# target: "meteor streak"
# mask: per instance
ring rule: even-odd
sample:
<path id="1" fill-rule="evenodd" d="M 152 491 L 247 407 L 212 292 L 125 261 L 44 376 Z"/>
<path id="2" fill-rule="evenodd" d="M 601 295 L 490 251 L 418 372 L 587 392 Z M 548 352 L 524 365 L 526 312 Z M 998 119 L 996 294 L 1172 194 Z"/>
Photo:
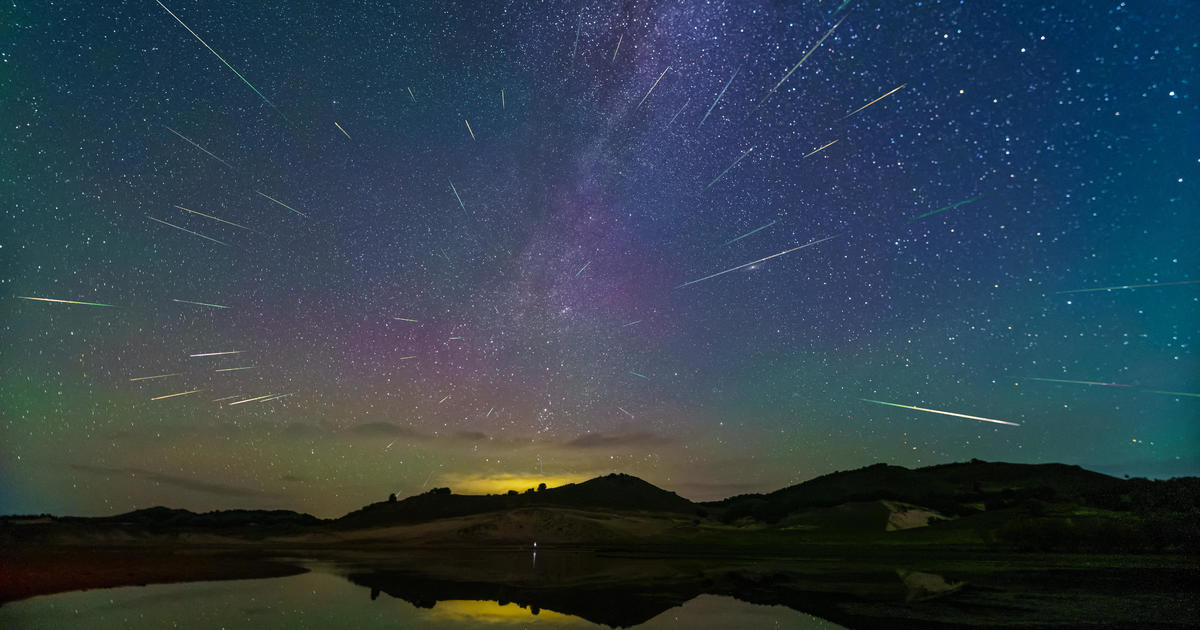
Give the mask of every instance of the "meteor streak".
<path id="1" fill-rule="evenodd" d="M 200 237 L 225 246 L 229 246 L 229 244 L 224 242 L 190 230 L 153 217 L 148 217 L 152 220 L 174 228 Z"/>
<path id="2" fill-rule="evenodd" d="M 253 398 L 241 400 L 231 403 L 229 403 L 229 406 L 232 406 L 255 401 L 266 399 L 272 396 L 272 394 L 268 394 Z"/>
<path id="3" fill-rule="evenodd" d="M 208 353 L 192 354 L 188 356 L 192 358 L 199 357 L 203 357 L 224 355 L 239 354 L 245 351 L 224 351 L 222 352 L 214 352 Z"/>
<path id="4" fill-rule="evenodd" d="M 984 197 L 986 195 L 980 195 L 975 197 L 948 205 L 931 212 L 926 213 L 913 218 L 908 221 L 910 223 L 942 212 L 948 210 L 956 208 L 960 206 L 972 203 Z"/>
<path id="5" fill-rule="evenodd" d="M 470 216 L 466 210 L 462 200 L 457 191 L 451 180 L 448 179 L 451 188 L 462 210 Z"/>
<path id="6" fill-rule="evenodd" d="M 416 355 L 413 355 L 409 356 L 401 357 L 397 360 L 407 360 L 416 358 Z"/>
<path id="7" fill-rule="evenodd" d="M 232 396 L 221 397 L 223 398 L 214 399 L 210 402 L 219 402 L 227 400 L 238 397 L 240 395 L 230 395 Z"/>
<path id="8" fill-rule="evenodd" d="M 616 408 L 631 418 L 634 418 L 633 414 L 630 413 L 621 407 L 617 406 L 619 407 Z"/>
<path id="9" fill-rule="evenodd" d="M 647 376 L 641 374 L 633 371 L 628 371 L 630 372 L 628 373 L 646 380 L 649 380 Z"/>
<path id="10" fill-rule="evenodd" d="M 211 219 L 217 221 L 250 231 L 254 232 L 256 231 L 245 226 L 197 211 L 191 210 L 181 206 L 175 205 L 175 207 L 184 211 Z"/>
<path id="11" fill-rule="evenodd" d="M 504 89 L 501 89 L 500 93 L 502 102 L 502 110 L 506 109 Z"/>
<path id="12" fill-rule="evenodd" d="M 747 237 L 757 232 L 772 226 L 777 222 L 775 221 L 770 222 L 770 223 L 755 229 L 742 235 L 728 241 L 722 244 L 722 246 L 726 246 L 732 243 Z"/>
<path id="13" fill-rule="evenodd" d="M 438 404 L 440 404 L 444 402 L 450 397 L 450 395 L 446 395 L 445 397 L 440 400 Z"/>
<path id="14" fill-rule="evenodd" d="M 1172 286 L 1193 284 L 1200 283 L 1200 280 L 1189 280 L 1187 281 L 1181 281 L 1127 285 L 1106 287 L 1063 291 L 1058 292 L 1055 294 L 1067 294 L 1093 292 L 1134 289 L 1161 286 Z"/>
<path id="15" fill-rule="evenodd" d="M 860 400 L 877 404 L 926 412 L 969 419 L 1012 426 L 1020 426 L 1019 424 L 1011 422 L 985 418 L 950 412 L 923 408 L 919 407 L 860 398 Z"/>
<path id="16" fill-rule="evenodd" d="M 175 376 L 182 375 L 182 373 L 170 373 L 172 374 L 167 374 L 151 376 L 139 377 L 132 378 L 128 379 L 132 382 L 164 378 L 169 377 Z"/>
<path id="17" fill-rule="evenodd" d="M 349 139 L 352 139 L 348 133 L 342 128 L 340 124 L 335 121 L 334 123 L 337 128 Z"/>
<path id="18" fill-rule="evenodd" d="M 1200 394 L 1194 393 L 1177 392 L 1171 391 L 1155 390 L 1145 389 L 1144 391 L 1148 393 L 1153 393 L 1166 395 L 1191 397 L 1200 398 Z"/>
<path id="19" fill-rule="evenodd" d="M 1126 388 L 1133 388 L 1133 386 L 1107 382 L 1098 382 L 1074 380 L 1058 379 L 1031 377 L 1025 377 L 1025 380 L 1030 380 L 1047 382 L 1073 384 L 1097 386 L 1106 386 Z"/>
<path id="20" fill-rule="evenodd" d="M 655 88 L 659 82 L 665 75 L 670 69 L 669 65 L 662 73 L 658 79 L 654 83 L 643 98 L 639 103 L 635 111 L 639 109 Z"/>
<path id="21" fill-rule="evenodd" d="M 699 129 L 703 124 L 711 112 L 721 99 L 729 86 L 740 71 L 740 67 L 738 67 L 723 88 L 700 122 L 697 128 Z"/>
<path id="22" fill-rule="evenodd" d="M 591 261 L 588 261 L 584 266 L 577 271 L 576 276 L 577 277 L 589 266 Z"/>
<path id="23" fill-rule="evenodd" d="M 741 265 L 695 280 L 683 283 L 674 287 L 676 289 L 701 282 L 721 275 L 775 258 L 798 250 L 830 240 L 839 235 L 832 236 L 818 239 L 794 248 Z"/>
<path id="24" fill-rule="evenodd" d="M 195 142 L 173 129 L 164 125 L 165 128 L 194 146 L 232 170 L 233 168 L 230 164 L 209 151 Z"/>
<path id="25" fill-rule="evenodd" d="M 289 393 L 272 396 L 263 399 L 259 402 L 266 402 L 279 399 L 295 395 L 294 391 L 293 393 Z"/>
<path id="26" fill-rule="evenodd" d="M 256 190 L 255 192 L 261 196 L 303 217 L 308 218 L 308 216 L 300 212 L 278 200 L 266 194 Z"/>
<path id="27" fill-rule="evenodd" d="M 119 308 L 118 306 L 108 304 L 69 300 L 45 298 L 36 297 L 16 296 L 20 299 L 49 302 L 71 304 L 106 307 Z"/>
<path id="28" fill-rule="evenodd" d="M 843 17 L 829 29 L 807 53 L 787 72 L 783 78 L 762 97 L 756 106 L 761 106 L 763 102 L 781 86 L 804 62 L 832 33 L 842 22 L 846 18 Z"/>
<path id="29" fill-rule="evenodd" d="M 834 144 L 840 140 L 835 140 L 826 144 L 815 150 L 805 155 L 802 159 L 806 158 L 815 154 Z"/>
<path id="30" fill-rule="evenodd" d="M 753 145 L 742 154 L 726 169 L 719 174 L 709 185 L 705 187 L 705 190 L 709 189 L 714 184 L 737 165 L 744 157 L 754 150 Z"/>
<path id="31" fill-rule="evenodd" d="M 905 87 L 906 83 L 899 86 L 877 98 L 863 106 L 846 115 L 843 119 L 847 118 L 863 110 L 882 99 Z"/>
<path id="32" fill-rule="evenodd" d="M 393 317 L 394 320 L 397 320 L 409 322 L 418 323 L 418 320 L 408 318 L 398 317 Z"/>
<path id="33" fill-rule="evenodd" d="M 643 320 L 637 320 L 633 321 L 623 325 L 622 327 L 626 327 L 634 325 L 639 323 Z"/>
<path id="34" fill-rule="evenodd" d="M 221 372 L 238 371 L 252 369 L 256 369 L 258 366 L 245 366 L 241 367 L 225 368 L 220 369 L 216 369 L 215 372 Z"/>
<path id="35" fill-rule="evenodd" d="M 151 401 L 165 399 L 200 392 L 206 390 L 200 389 L 193 390 L 156 397 L 150 399 Z"/>
<path id="36" fill-rule="evenodd" d="M 485 418 L 490 417 L 490 416 L 494 410 L 494 407 L 491 407 L 485 416 Z"/>
<path id="37" fill-rule="evenodd" d="M 664 129 L 669 128 L 674 121 L 682 112 L 687 106 L 690 102 L 690 98 L 685 101 L 685 102 L 672 118 L 669 121 L 667 125 Z"/>
<path id="38" fill-rule="evenodd" d="M 410 86 L 406 88 L 410 96 L 410 97 L 415 104 L 417 102 Z"/>
<path id="39" fill-rule="evenodd" d="M 165 10 L 191 34 L 211 52 L 228 68 L 236 75 L 259 96 L 265 102 L 270 106 L 286 120 L 281 111 L 235 69 L 220 55 L 202 39 L 168 8 L 158 0 L 155 1 Z"/>
<path id="40" fill-rule="evenodd" d="M 206 303 L 188 300 L 172 299 L 172 301 L 179 303 L 184 303 L 204 306 L 223 309 L 228 309 L 232 307 L 226 306 L 222 305 Z"/>
<path id="41" fill-rule="evenodd" d="M 613 54 L 611 62 L 615 62 L 615 59 L 620 46 L 623 39 L 623 32 L 619 37 L 619 39 Z"/>
<path id="42" fill-rule="evenodd" d="M 464 119 L 464 121 L 473 140 L 473 141 L 476 140 L 475 136 L 471 127 L 468 120 Z"/>

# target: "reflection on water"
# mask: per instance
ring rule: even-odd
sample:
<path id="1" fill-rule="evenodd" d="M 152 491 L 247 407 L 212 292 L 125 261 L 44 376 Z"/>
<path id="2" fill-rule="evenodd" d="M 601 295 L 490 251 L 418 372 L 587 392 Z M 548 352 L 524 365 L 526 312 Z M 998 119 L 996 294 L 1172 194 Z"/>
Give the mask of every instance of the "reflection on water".
<path id="1" fill-rule="evenodd" d="M 1098 559 L 1072 556 L 914 555 L 885 557 L 871 551 L 853 558 L 828 553 L 819 557 L 773 559 L 726 557 L 619 557 L 594 552 L 539 551 L 535 564 L 529 551 L 447 551 L 441 552 L 340 550 L 290 562 L 307 567 L 307 573 L 277 578 L 222 581 L 112 588 L 37 597 L 0 606 L 0 628 L 271 628 L 382 627 L 437 628 L 714 628 L 864 628 L 992 626 L 1135 627 L 1140 623 L 1161 628 L 1193 627 L 1200 610 L 1186 585 L 1195 582 L 1196 570 L 1190 565 L 1170 565 L 1163 559 L 1122 556 L 1116 564 L 1098 565 Z"/>
<path id="2" fill-rule="evenodd" d="M 362 628 L 389 627 L 449 629 L 484 627 L 500 630 L 508 628 L 607 628 L 582 618 L 535 606 L 489 600 L 441 599 L 427 608 L 386 596 L 371 602 L 368 591 L 329 571 L 333 568 L 321 566 L 306 574 L 279 578 L 126 587 L 43 596 L 0 606 L 0 627 L 55 629 L 85 627 L 99 630 L 133 628 L 253 628 L 257 630 L 276 628 Z M 723 596 L 701 595 L 636 627 L 646 630 L 673 628 L 715 629 L 740 627 L 767 628 L 828 629 L 841 627 L 782 606 L 754 605 Z"/>

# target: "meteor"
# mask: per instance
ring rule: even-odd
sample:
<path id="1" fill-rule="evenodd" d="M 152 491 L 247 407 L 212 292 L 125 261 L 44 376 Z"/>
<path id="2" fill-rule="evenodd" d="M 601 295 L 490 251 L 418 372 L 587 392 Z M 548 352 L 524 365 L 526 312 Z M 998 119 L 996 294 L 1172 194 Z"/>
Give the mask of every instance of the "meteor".
<path id="1" fill-rule="evenodd" d="M 843 119 L 847 118 L 863 110 L 882 99 L 905 87 L 906 83 L 899 86 L 857 109 L 843 117 Z"/>
<path id="2" fill-rule="evenodd" d="M 768 93 L 761 98 L 756 107 L 761 106 L 763 102 L 781 86 L 804 62 L 832 33 L 842 22 L 846 18 L 844 16 L 828 30 L 812 48 L 809 49 L 796 65 L 792 67 L 778 83 L 768 91 Z"/>
<path id="3" fill-rule="evenodd" d="M 485 418 L 490 417 L 490 416 L 494 410 L 494 407 L 491 407 L 485 416 Z"/>
<path id="4" fill-rule="evenodd" d="M 1171 391 L 1155 390 L 1145 389 L 1141 391 L 1149 393 L 1153 393 L 1165 395 L 1191 397 L 1200 398 L 1200 394 L 1194 393 L 1177 392 Z"/>
<path id="5" fill-rule="evenodd" d="M 770 223 L 755 229 L 749 232 L 728 241 L 722 244 L 722 246 L 726 246 L 732 243 L 747 237 L 757 232 L 772 226 L 777 222 L 775 221 L 770 222 Z"/>
<path id="6" fill-rule="evenodd" d="M 615 61 L 616 56 L 620 46 L 623 39 L 623 32 L 619 37 L 619 39 L 615 49 L 610 63 Z"/>
<path id="7" fill-rule="evenodd" d="M 1128 285 L 1105 287 L 1097 288 L 1062 291 L 1057 292 L 1056 294 L 1067 294 L 1093 292 L 1121 290 L 1155 287 L 1160 286 L 1172 286 L 1193 284 L 1200 283 L 1200 280 L 1189 280 L 1187 281 L 1181 281 Z"/>
<path id="8" fill-rule="evenodd" d="M 200 389 L 193 390 L 156 397 L 150 399 L 151 401 L 165 399 L 200 392 L 206 390 Z"/>
<path id="9" fill-rule="evenodd" d="M 623 325 L 622 327 L 628 327 L 639 323 L 643 320 L 636 320 L 634 321 L 633 321 Z"/>
<path id="10" fill-rule="evenodd" d="M 577 277 L 589 266 L 591 261 L 588 261 L 583 267 L 579 269 L 575 275 Z"/>
<path id="11" fill-rule="evenodd" d="M 446 395 L 445 397 L 440 400 L 438 404 L 440 404 L 444 402 L 450 397 L 450 395 Z"/>
<path id="12" fill-rule="evenodd" d="M 279 399 L 295 395 L 294 391 L 293 393 L 289 393 L 272 396 L 263 399 L 259 402 L 266 402 Z"/>
<path id="13" fill-rule="evenodd" d="M 225 351 L 221 352 L 214 352 L 208 353 L 192 354 L 188 356 L 192 358 L 199 357 L 203 357 L 224 355 L 237 354 L 244 352 L 245 351 Z"/>
<path id="14" fill-rule="evenodd" d="M 690 98 L 685 101 L 685 102 L 672 118 L 669 121 L 667 125 L 664 129 L 669 128 L 674 121 L 682 112 L 687 106 L 690 102 Z"/>
<path id="15" fill-rule="evenodd" d="M 258 397 L 241 400 L 231 403 L 229 403 L 229 406 L 237 405 L 249 402 L 258 401 L 269 398 L 273 394 L 269 394 L 265 395 L 259 396 Z"/>
<path id="16" fill-rule="evenodd" d="M 800 246 L 738 266 L 695 280 L 678 285 L 673 288 L 677 289 L 694 284 L 740 269 L 762 262 L 829 240 L 839 235 L 835 235 L 810 242 Z"/>
<path id="17" fill-rule="evenodd" d="M 984 197 L 986 195 L 980 195 L 975 197 L 948 205 L 931 212 L 926 213 L 913 218 L 908 221 L 910 223 L 942 212 L 948 210 L 972 203 Z"/>
<path id="18" fill-rule="evenodd" d="M 646 380 L 649 380 L 647 376 L 641 374 L 633 371 L 632 370 L 628 373 Z"/>
<path id="19" fill-rule="evenodd" d="M 410 96 L 410 97 L 415 104 L 417 102 L 410 86 L 406 88 Z"/>
<path id="20" fill-rule="evenodd" d="M 255 232 L 255 230 L 239 224 L 200 212 L 188 209 L 181 206 L 175 205 L 175 207 L 184 211 L 211 219 L 217 221 L 250 231 Z"/>
<path id="21" fill-rule="evenodd" d="M 172 299 L 172 301 L 179 303 L 184 303 L 222 309 L 228 309 L 232 307 L 226 306 L 222 305 L 206 303 L 188 300 Z"/>
<path id="22" fill-rule="evenodd" d="M 218 402 L 238 397 L 240 395 L 230 395 L 232 396 L 221 397 L 223 398 L 214 399 L 210 402 Z"/>
<path id="23" fill-rule="evenodd" d="M 708 110 L 700 122 L 697 128 L 699 129 L 703 124 L 711 112 L 721 99 L 729 86 L 740 71 L 740 67 L 734 70 L 735 71 Z"/>
<path id="24" fill-rule="evenodd" d="M 860 398 L 860 400 L 877 404 L 932 413 L 963 418 L 992 423 L 1001 424 L 1012 426 L 1020 426 L 1019 424 L 1011 422 L 985 418 L 950 412 L 923 408 L 919 407 Z"/>
<path id="25" fill-rule="evenodd" d="M 398 360 L 408 360 L 412 359 L 417 358 L 416 355 L 410 355 L 412 356 L 407 356 L 398 358 Z"/>
<path id="26" fill-rule="evenodd" d="M 38 301 L 71 304 L 118 308 L 120 307 L 108 304 L 69 300 L 46 298 L 37 297 L 15 296 L 20 299 Z"/>
<path id="27" fill-rule="evenodd" d="M 270 106 L 286 120 L 281 111 L 235 69 L 220 55 L 202 39 L 168 8 L 158 0 L 155 1 L 165 10 L 191 34 L 211 52 L 228 68 L 236 75 L 259 96 L 265 102 Z"/>
<path id="28" fill-rule="evenodd" d="M 157 379 L 175 376 L 181 375 L 184 373 L 170 373 L 172 374 L 167 374 L 151 376 L 139 377 L 132 378 L 128 379 L 132 382 L 139 381 Z"/>
<path id="29" fill-rule="evenodd" d="M 464 121 L 473 140 L 473 141 L 477 139 L 476 138 L 470 125 L 468 120 L 464 119 Z"/>
<path id="30" fill-rule="evenodd" d="M 342 128 L 340 124 L 335 121 L 334 123 L 337 128 L 349 139 L 352 139 L 348 133 Z"/>
<path id="31" fill-rule="evenodd" d="M 707 190 L 727 173 L 731 170 L 747 155 L 756 148 L 752 146 L 737 158 L 728 168 L 723 171 L 707 186 L 703 190 Z"/>
<path id="32" fill-rule="evenodd" d="M 463 202 L 452 181 L 448 179 L 451 188 L 462 210 L 470 216 L 468 211 L 466 211 L 465 206 Z"/>
<path id="33" fill-rule="evenodd" d="M 1074 380 L 1058 379 L 1031 377 L 1025 377 L 1025 380 L 1030 380 L 1047 382 L 1073 384 L 1096 386 L 1106 386 L 1128 388 L 1132 388 L 1133 386 L 1107 382 L 1098 382 Z"/>
<path id="34" fill-rule="evenodd" d="M 654 83 L 643 98 L 635 109 L 635 111 L 639 109 L 655 88 L 659 82 L 665 75 L 670 69 L 669 65 L 662 73 L 658 79 Z"/>
<path id="35" fill-rule="evenodd" d="M 819 152 L 832 145 L 840 140 L 834 140 L 805 155 L 802 159 L 806 158 Z"/>
<path id="36" fill-rule="evenodd" d="M 500 93 L 502 102 L 502 110 L 506 109 L 504 89 L 501 89 Z"/>
<path id="37" fill-rule="evenodd" d="M 209 151 L 195 142 L 170 127 L 164 125 L 165 128 L 194 146 L 232 170 L 235 169 L 230 164 Z"/>
<path id="38" fill-rule="evenodd" d="M 255 192 L 259 195 L 303 217 L 308 218 L 308 216 L 300 212 L 278 200 L 266 194 L 256 190 Z"/>
<path id="39" fill-rule="evenodd" d="M 252 369 L 256 369 L 258 366 L 245 366 L 243 367 L 224 368 L 213 370 L 216 372 L 223 372 L 238 371 Z"/>
<path id="40" fill-rule="evenodd" d="M 619 407 L 616 408 L 631 418 L 634 418 L 633 414 L 630 413 L 621 407 L 617 406 Z"/>
<path id="41" fill-rule="evenodd" d="M 224 242 L 173 224 L 153 217 L 146 217 L 152 220 L 174 228 L 225 246 L 229 246 L 229 244 Z"/>
<path id="42" fill-rule="evenodd" d="M 574 57 L 577 51 L 579 37 L 581 29 L 582 21 L 582 15 L 580 14 L 577 19 L 577 30 L 573 46 L 572 57 Z"/>
<path id="43" fill-rule="evenodd" d="M 394 320 L 406 321 L 407 322 L 418 323 L 418 320 L 407 318 L 397 317 L 393 317 Z"/>

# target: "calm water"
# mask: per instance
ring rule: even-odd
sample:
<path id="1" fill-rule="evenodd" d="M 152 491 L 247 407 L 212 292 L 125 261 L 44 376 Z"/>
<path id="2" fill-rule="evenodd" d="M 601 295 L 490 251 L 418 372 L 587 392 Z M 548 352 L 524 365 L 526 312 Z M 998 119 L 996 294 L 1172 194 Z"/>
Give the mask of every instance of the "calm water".
<path id="1" fill-rule="evenodd" d="M 372 588 L 352 584 L 333 566 L 313 566 L 310 573 L 282 578 L 185 583 L 116 588 L 42 596 L 0 606 L 0 627 L 61 629 L 75 627 L 96 629 L 137 628 L 252 628 L 259 630 L 274 628 L 475 628 L 608 628 L 579 617 L 541 607 L 535 615 L 531 606 L 480 600 L 441 600 L 429 609 L 378 592 L 372 601 Z M 636 628 L 767 628 L 830 629 L 843 627 L 783 606 L 754 605 L 726 596 L 700 595 L 647 621 Z"/>

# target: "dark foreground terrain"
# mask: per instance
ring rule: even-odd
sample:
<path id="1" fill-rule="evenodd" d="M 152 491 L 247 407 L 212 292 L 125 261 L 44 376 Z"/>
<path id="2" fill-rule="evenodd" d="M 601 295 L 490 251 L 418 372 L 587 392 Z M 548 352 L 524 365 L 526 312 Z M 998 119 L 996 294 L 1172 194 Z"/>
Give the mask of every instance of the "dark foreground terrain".
<path id="1" fill-rule="evenodd" d="M 550 611 L 613 627 L 633 627 L 701 595 L 717 595 L 757 604 L 781 605 L 852 628 L 941 627 L 1196 627 L 1200 612 L 1191 584 L 1199 583 L 1197 479 L 1122 480 L 1070 466 L 973 462 L 913 470 L 881 465 L 829 475 L 769 494 L 737 496 L 720 502 L 696 503 L 627 475 L 610 475 L 579 484 L 485 496 L 455 495 L 448 489 L 374 503 L 337 519 L 324 520 L 296 512 L 231 510 L 203 514 L 157 507 L 105 518 L 13 517 L 0 518 L 0 604 L 63 591 L 160 583 L 281 577 L 316 570 L 333 573 L 364 589 L 364 596 L 397 598 L 422 609 L 464 600 L 514 603 L 531 611 Z"/>

